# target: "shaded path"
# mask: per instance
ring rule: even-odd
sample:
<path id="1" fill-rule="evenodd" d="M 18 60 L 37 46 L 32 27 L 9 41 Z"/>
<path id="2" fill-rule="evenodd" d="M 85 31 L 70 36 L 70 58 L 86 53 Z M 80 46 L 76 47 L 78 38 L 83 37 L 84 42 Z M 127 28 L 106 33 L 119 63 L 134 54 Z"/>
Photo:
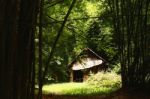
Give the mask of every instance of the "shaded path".
<path id="1" fill-rule="evenodd" d="M 139 92 L 133 92 L 118 90 L 120 91 L 117 91 L 109 95 L 102 95 L 88 96 L 71 96 L 67 95 L 69 96 L 65 95 L 44 95 L 42 99 L 150 99 L 150 94 L 147 93 L 147 94 Z"/>

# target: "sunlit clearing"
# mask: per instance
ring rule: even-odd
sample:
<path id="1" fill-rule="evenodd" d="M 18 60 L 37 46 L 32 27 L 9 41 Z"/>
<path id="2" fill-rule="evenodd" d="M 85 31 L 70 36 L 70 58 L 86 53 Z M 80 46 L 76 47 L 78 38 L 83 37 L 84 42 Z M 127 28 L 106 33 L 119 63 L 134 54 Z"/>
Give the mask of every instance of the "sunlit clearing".
<path id="1" fill-rule="evenodd" d="M 99 94 L 105 95 L 109 94 L 117 90 L 121 87 L 121 82 L 120 75 L 114 74 L 116 73 L 109 72 L 107 73 L 103 72 L 99 72 L 99 73 L 91 75 L 85 82 L 79 83 L 76 82 L 72 83 L 74 82 L 62 83 L 52 84 L 44 85 L 43 90 L 43 94 L 47 94 L 64 95 L 94 95 L 98 94 L 101 95 Z"/>

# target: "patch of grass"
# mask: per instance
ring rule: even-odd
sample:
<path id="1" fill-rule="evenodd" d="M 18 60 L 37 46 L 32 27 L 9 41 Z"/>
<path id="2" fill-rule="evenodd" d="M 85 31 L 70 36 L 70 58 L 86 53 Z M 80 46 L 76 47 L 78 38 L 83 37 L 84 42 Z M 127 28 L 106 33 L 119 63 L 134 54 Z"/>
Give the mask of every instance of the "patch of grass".
<path id="1" fill-rule="evenodd" d="M 49 94 L 47 93 L 58 94 L 64 94 L 64 93 L 74 89 L 79 89 L 84 87 L 86 86 L 82 83 L 59 83 L 61 84 L 57 84 L 45 85 L 43 88 L 44 93 Z"/>
<path id="2" fill-rule="evenodd" d="M 102 95 L 106 95 L 110 93 L 115 91 L 121 87 L 121 86 L 120 82 L 121 84 L 120 76 L 117 75 L 113 73 L 99 73 L 95 75 L 92 75 L 86 82 L 82 83 L 65 83 L 57 84 L 45 85 L 43 88 L 43 92 L 44 94 L 48 94 L 65 95 L 95 95 L 97 94 Z"/>
<path id="3" fill-rule="evenodd" d="M 59 84 L 45 85 L 43 88 L 43 93 L 46 94 L 50 94 L 65 95 L 90 95 L 103 94 L 107 94 L 112 92 L 118 89 L 116 88 L 100 87 L 99 88 L 95 86 L 92 86 L 86 83 L 61 83 L 63 84 Z"/>

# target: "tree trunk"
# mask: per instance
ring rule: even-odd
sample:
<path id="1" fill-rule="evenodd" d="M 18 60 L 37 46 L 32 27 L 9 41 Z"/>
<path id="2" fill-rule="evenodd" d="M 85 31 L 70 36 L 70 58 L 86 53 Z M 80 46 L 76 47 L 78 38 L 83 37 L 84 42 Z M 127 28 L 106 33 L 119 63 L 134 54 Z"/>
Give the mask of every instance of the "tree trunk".
<path id="1" fill-rule="evenodd" d="M 34 49 L 34 34 L 37 10 L 37 6 L 38 0 L 10 0 L 12 1 L 6 0 L 0 0 L 0 79 L 1 77 L 0 84 L 0 97 L 4 99 L 31 99 L 31 94 L 33 97 L 34 93 L 33 91 L 34 77 L 34 67 L 33 63 Z"/>

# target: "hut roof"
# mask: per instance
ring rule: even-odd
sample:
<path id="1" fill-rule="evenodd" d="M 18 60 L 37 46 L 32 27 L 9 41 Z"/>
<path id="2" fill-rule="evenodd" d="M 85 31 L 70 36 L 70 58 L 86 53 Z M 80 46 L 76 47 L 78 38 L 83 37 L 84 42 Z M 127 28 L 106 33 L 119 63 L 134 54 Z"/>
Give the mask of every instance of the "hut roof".
<path id="1" fill-rule="evenodd" d="M 104 63 L 105 61 L 105 60 L 93 51 L 89 48 L 84 49 L 79 55 L 78 55 L 76 59 L 72 62 L 71 63 L 69 66 L 70 69 L 75 70 L 80 70 L 95 67 L 93 66 L 98 66 Z"/>

